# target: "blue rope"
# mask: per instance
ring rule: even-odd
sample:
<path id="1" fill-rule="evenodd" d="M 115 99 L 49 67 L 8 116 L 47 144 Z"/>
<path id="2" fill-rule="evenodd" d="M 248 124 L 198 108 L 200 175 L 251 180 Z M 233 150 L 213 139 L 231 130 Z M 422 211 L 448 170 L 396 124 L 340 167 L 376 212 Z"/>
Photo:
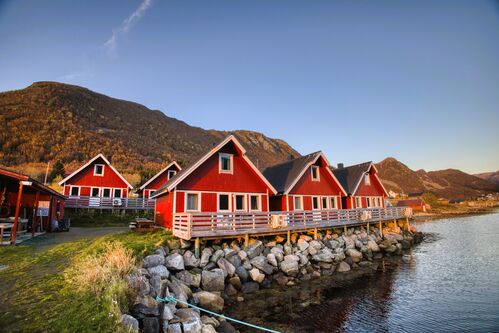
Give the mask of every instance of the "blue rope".
<path id="1" fill-rule="evenodd" d="M 257 329 L 268 332 L 275 333 L 281 333 L 281 332 L 274 330 L 262 327 L 242 321 L 230 317 L 224 316 L 226 315 L 216 313 L 211 311 L 191 304 L 177 299 L 174 297 L 169 295 L 169 291 L 168 293 L 167 291 L 168 295 L 163 298 L 157 296 L 156 299 L 157 302 L 170 302 L 183 304 L 188 306 L 213 315 L 216 316 L 244 325 Z"/>

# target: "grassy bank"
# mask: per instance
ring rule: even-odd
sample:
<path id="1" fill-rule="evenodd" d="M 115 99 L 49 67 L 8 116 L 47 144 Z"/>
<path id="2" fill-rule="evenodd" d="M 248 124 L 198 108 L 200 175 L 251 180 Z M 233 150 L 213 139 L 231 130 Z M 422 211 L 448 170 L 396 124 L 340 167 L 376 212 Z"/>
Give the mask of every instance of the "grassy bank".
<path id="1" fill-rule="evenodd" d="M 121 328 L 116 321 L 117 310 L 121 307 L 126 307 L 127 296 L 122 277 L 134 262 L 135 258 L 141 257 L 164 243 L 172 234 L 165 232 L 146 234 L 134 234 L 128 232 L 103 236 L 90 240 L 86 239 L 59 244 L 48 248 L 37 246 L 36 241 L 32 245 L 0 248 L 0 266 L 8 266 L 0 271 L 1 286 L 0 291 L 0 327 L 2 332 L 120 332 Z"/>
<path id="2" fill-rule="evenodd" d="M 414 217 L 421 218 L 433 218 L 454 217 L 468 215 L 484 214 L 496 212 L 499 208 L 499 202 L 477 201 L 470 201 L 456 204 L 442 203 L 434 204 L 429 211 L 425 213 L 421 212 L 417 212 Z"/>
<path id="3" fill-rule="evenodd" d="M 71 219 L 71 226 L 76 227 L 122 227 L 127 225 L 138 217 L 153 219 L 153 212 L 147 213 L 143 212 L 122 214 L 118 211 L 104 211 L 102 212 L 98 210 L 67 210 L 64 216 Z"/>

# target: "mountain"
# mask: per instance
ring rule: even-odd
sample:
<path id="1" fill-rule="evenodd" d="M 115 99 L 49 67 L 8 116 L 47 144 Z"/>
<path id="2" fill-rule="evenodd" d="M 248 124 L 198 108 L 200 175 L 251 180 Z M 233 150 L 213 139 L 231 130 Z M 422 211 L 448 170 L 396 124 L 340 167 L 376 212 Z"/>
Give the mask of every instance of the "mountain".
<path id="1" fill-rule="evenodd" d="M 476 197 L 482 194 L 499 191 L 499 186 L 487 180 L 463 172 L 459 170 L 453 169 L 426 172 L 425 170 L 420 170 L 414 171 L 394 158 L 387 158 L 376 165 L 381 179 L 387 190 L 394 190 L 395 192 L 414 193 L 432 192 L 442 197 L 450 199 L 457 198 L 467 198 Z"/>
<path id="2" fill-rule="evenodd" d="M 493 183 L 499 186 L 499 171 L 495 171 L 497 172 L 480 173 L 482 174 L 475 174 L 475 176 Z"/>
<path id="3" fill-rule="evenodd" d="M 18 168 L 24 164 L 45 165 L 46 162 L 61 160 L 66 166 L 66 170 L 75 169 L 78 165 L 102 151 L 120 171 L 140 173 L 149 170 L 148 174 L 158 170 L 167 162 L 177 160 L 182 166 L 188 163 L 198 155 L 208 150 L 230 133 L 234 134 L 248 150 L 249 157 L 261 168 L 301 155 L 284 141 L 267 137 L 260 133 L 248 131 L 238 131 L 228 132 L 204 129 L 191 126 L 184 122 L 168 116 L 157 110 L 151 110 L 139 104 L 106 96 L 82 87 L 54 82 L 37 82 L 24 89 L 0 93 L 0 125 L 2 129 L 0 133 L 0 164 Z"/>

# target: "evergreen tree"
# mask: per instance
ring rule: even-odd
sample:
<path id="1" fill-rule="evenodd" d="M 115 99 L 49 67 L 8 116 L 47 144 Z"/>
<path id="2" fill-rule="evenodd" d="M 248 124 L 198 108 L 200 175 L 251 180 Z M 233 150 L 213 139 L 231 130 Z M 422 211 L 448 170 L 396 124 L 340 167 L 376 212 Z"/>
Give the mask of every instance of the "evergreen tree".
<path id="1" fill-rule="evenodd" d="M 58 176 L 64 177 L 65 171 L 65 169 L 63 164 L 59 159 L 54 165 L 50 173 L 48 181 L 50 182 L 55 178 Z"/>

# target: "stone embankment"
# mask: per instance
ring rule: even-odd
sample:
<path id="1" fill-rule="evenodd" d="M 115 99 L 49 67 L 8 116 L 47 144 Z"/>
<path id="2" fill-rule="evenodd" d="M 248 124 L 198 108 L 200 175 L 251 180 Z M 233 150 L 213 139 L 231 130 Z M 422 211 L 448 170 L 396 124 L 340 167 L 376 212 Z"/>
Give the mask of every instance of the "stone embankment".
<path id="1" fill-rule="evenodd" d="M 402 255 L 404 260 L 409 260 L 411 256 L 403 253 L 415 243 L 421 240 L 421 234 L 402 230 L 393 224 L 383 230 L 383 237 L 377 228 L 371 227 L 369 233 L 365 227 L 348 228 L 346 232 L 329 230 L 319 232 L 316 240 L 310 234 L 291 234 L 291 244 L 286 244 L 286 239 L 280 236 L 257 239 L 250 239 L 249 245 L 244 247 L 241 241 L 212 241 L 205 245 L 200 254 L 199 259 L 195 257 L 191 243 L 177 240 L 173 240 L 143 259 L 143 267 L 127 278 L 136 298 L 128 314 L 123 315 L 123 323 L 136 331 L 140 330 L 149 333 L 237 332 L 232 325 L 219 317 L 208 316 L 204 313 L 180 303 L 165 303 L 156 301 L 157 296 L 162 298 L 168 294 L 179 300 L 219 313 L 223 313 L 225 301 L 231 298 L 243 303 L 245 294 L 256 292 L 262 288 L 270 288 L 276 285 L 293 285 L 305 280 L 319 277 L 323 275 L 344 274 L 359 267 L 367 267 L 386 256 Z"/>

